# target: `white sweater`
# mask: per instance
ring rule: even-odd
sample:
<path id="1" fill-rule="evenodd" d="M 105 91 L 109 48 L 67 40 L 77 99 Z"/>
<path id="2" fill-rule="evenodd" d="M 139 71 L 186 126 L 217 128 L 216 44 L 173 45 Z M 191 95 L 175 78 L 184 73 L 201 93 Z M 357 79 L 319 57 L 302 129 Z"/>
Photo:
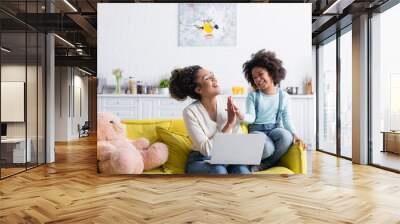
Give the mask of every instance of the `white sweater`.
<path id="1" fill-rule="evenodd" d="M 221 99 L 217 98 L 217 118 L 215 123 L 210 117 L 204 106 L 202 105 L 200 101 L 196 101 L 186 107 L 183 112 L 183 118 L 190 137 L 192 141 L 193 145 L 193 150 L 198 151 L 205 156 L 209 156 L 212 149 L 213 143 L 213 138 L 216 133 L 221 132 L 227 121 L 226 100 Z M 232 133 L 242 133 L 240 126 L 240 121 L 241 120 L 237 119 L 237 123 L 232 130 Z"/>

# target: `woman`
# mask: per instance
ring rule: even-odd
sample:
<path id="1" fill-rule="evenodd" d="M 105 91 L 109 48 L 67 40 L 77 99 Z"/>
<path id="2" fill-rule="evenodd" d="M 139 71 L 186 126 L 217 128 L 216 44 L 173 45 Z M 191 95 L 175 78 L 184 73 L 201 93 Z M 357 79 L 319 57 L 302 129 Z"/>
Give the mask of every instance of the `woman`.
<path id="1" fill-rule="evenodd" d="M 197 65 L 173 70 L 170 80 L 170 92 L 172 97 L 178 100 L 184 100 L 188 97 L 197 100 L 185 108 L 183 112 L 183 116 L 186 127 L 193 143 L 193 148 L 189 156 L 186 166 L 186 172 L 190 174 L 225 174 L 229 173 L 240 174 L 246 174 L 251 173 L 247 165 L 215 165 L 207 163 L 205 160 L 210 158 L 213 138 L 216 133 L 241 133 L 240 122 L 237 117 L 236 108 L 230 96 L 226 105 L 223 105 L 217 98 L 221 91 L 216 78 L 213 73 Z"/>

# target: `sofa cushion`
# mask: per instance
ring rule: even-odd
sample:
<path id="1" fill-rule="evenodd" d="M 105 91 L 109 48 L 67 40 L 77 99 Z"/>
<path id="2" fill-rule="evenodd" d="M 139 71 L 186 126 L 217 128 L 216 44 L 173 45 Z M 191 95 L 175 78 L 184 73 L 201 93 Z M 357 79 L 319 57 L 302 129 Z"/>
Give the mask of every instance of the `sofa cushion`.
<path id="1" fill-rule="evenodd" d="M 304 145 L 295 143 L 291 145 L 286 154 L 281 157 L 278 166 L 286 167 L 291 170 L 295 173 L 302 174 L 306 174 L 307 172 L 307 157 L 306 152 L 304 148 Z"/>
<path id="2" fill-rule="evenodd" d="M 164 174 L 164 171 L 162 167 L 158 167 L 156 168 L 151 170 L 145 171 L 144 170 L 143 174 Z"/>
<path id="3" fill-rule="evenodd" d="M 189 154 L 191 150 L 192 143 L 189 137 L 185 135 L 171 131 L 161 127 L 157 127 L 156 130 L 160 141 L 164 143 L 168 146 L 169 154 L 167 162 L 163 166 L 164 172 L 168 174 L 184 174 L 187 160 Z"/>
<path id="4" fill-rule="evenodd" d="M 248 125 L 245 123 L 241 123 L 240 127 L 241 126 L 242 133 L 244 134 L 248 134 Z"/>
<path id="5" fill-rule="evenodd" d="M 293 174 L 295 173 L 291 170 L 285 167 L 279 166 L 274 166 L 276 167 L 269 168 L 269 169 L 253 173 L 256 174 Z"/>
<path id="6" fill-rule="evenodd" d="M 177 133 L 184 136 L 188 136 L 188 135 L 185 124 L 183 119 L 178 119 L 174 120 L 171 120 L 171 124 L 168 130 L 173 131 L 171 132 Z"/>
<path id="7" fill-rule="evenodd" d="M 146 138 L 152 143 L 156 142 L 158 139 L 157 133 L 156 131 L 156 127 L 162 127 L 168 130 L 171 125 L 171 120 L 123 120 L 122 123 L 125 124 L 126 134 L 126 136 L 130 139 L 135 139 L 143 137 Z"/>

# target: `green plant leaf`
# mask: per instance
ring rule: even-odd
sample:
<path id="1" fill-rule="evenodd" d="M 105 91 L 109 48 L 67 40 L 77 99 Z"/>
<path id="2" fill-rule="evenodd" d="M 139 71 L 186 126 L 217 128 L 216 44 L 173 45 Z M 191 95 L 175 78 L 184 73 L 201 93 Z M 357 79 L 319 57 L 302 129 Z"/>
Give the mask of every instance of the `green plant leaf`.
<path id="1" fill-rule="evenodd" d="M 164 79 L 160 81 L 159 87 L 162 88 L 168 88 L 169 86 L 169 80 L 168 79 Z"/>

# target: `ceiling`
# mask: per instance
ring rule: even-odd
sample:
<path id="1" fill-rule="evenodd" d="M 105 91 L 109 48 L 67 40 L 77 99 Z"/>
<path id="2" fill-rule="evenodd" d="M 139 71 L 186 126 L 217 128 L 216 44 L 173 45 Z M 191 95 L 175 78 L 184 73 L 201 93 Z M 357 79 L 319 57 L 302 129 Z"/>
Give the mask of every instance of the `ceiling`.
<path id="1" fill-rule="evenodd" d="M 160 0 L 47 0 L 47 8 L 45 0 L 1 0 L 0 5 L 0 22 L 2 32 L 14 33 L 23 30 L 27 27 L 40 32 L 55 32 L 60 38 L 55 38 L 56 50 L 56 65 L 63 65 L 78 66 L 86 68 L 94 73 L 96 72 L 97 42 L 97 3 L 133 3 L 142 2 L 149 3 L 154 2 L 161 3 L 176 2 L 178 1 Z M 352 17 L 357 15 L 367 10 L 376 8 L 389 0 L 340 0 L 337 5 L 334 0 L 257 0 L 245 1 L 219 0 L 218 2 L 284 3 L 312 3 L 312 35 L 314 44 L 326 38 L 336 31 L 337 25 L 344 26 L 351 24 Z M 212 1 L 189 1 L 184 2 L 214 2 Z M 15 38 L 14 41 L 20 41 L 20 38 Z M 63 39 L 69 42 L 67 44 Z M 48 13 L 51 9 L 52 13 Z M 340 19 L 341 23 L 337 23 Z"/>

